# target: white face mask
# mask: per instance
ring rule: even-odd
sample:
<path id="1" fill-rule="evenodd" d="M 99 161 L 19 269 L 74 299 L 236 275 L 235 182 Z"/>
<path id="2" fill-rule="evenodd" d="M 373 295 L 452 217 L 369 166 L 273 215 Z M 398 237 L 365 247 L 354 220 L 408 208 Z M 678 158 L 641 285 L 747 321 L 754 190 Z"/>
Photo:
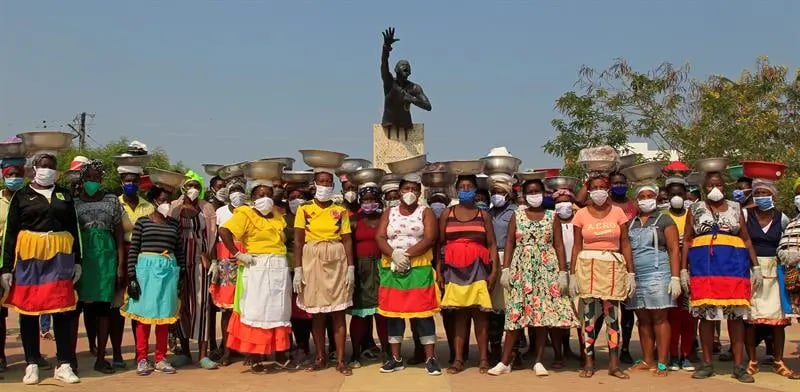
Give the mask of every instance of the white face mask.
<path id="1" fill-rule="evenodd" d="M 716 187 L 714 187 L 707 195 L 707 197 L 710 201 L 714 202 L 718 202 L 724 198 L 724 195 L 720 189 Z"/>
<path id="2" fill-rule="evenodd" d="M 686 200 L 682 203 L 684 204 L 684 208 L 687 209 L 691 208 L 691 207 L 694 203 L 694 202 L 690 200 Z"/>
<path id="3" fill-rule="evenodd" d="M 224 203 L 228 201 L 229 199 L 229 189 L 227 188 L 221 188 L 220 190 L 216 191 L 215 196 L 216 199 L 220 202 Z"/>
<path id="4" fill-rule="evenodd" d="M 157 212 L 161 214 L 162 216 L 166 218 L 168 215 L 170 208 L 170 204 L 168 203 L 161 203 L 157 208 Z"/>
<path id="5" fill-rule="evenodd" d="M 391 208 L 399 206 L 400 202 L 400 200 L 393 200 L 389 201 L 385 201 L 385 203 L 384 204 L 388 207 L 386 208 Z"/>
<path id="6" fill-rule="evenodd" d="M 34 167 L 35 176 L 33 181 L 39 185 L 43 187 L 49 187 L 54 185 L 56 178 L 57 171 L 52 169 L 46 168 L 42 168 Z"/>
<path id="7" fill-rule="evenodd" d="M 607 200 L 609 195 L 607 190 L 600 189 L 598 190 L 594 190 L 589 192 L 590 197 L 593 202 L 596 206 L 601 206 L 605 204 Z"/>
<path id="8" fill-rule="evenodd" d="M 670 207 L 677 210 L 684 208 L 685 204 L 685 202 L 683 198 L 679 196 L 675 195 L 677 196 L 673 196 L 670 200 Z"/>
<path id="9" fill-rule="evenodd" d="M 292 214 L 296 214 L 297 210 L 301 204 L 305 203 L 304 199 L 299 198 L 297 199 L 289 200 L 288 202 L 290 210 Z"/>
<path id="10" fill-rule="evenodd" d="M 436 217 L 439 218 L 446 208 L 446 204 L 439 202 L 435 202 L 430 204 L 430 207 L 433 211 Z"/>
<path id="11" fill-rule="evenodd" d="M 528 205 L 534 208 L 537 208 L 541 206 L 543 201 L 543 194 L 528 194 L 530 195 L 526 195 L 526 201 Z"/>
<path id="12" fill-rule="evenodd" d="M 269 197 L 263 197 L 254 201 L 254 208 L 260 212 L 261 214 L 265 215 L 269 214 L 272 210 L 274 205 L 274 201 Z"/>
<path id="13" fill-rule="evenodd" d="M 348 191 L 344 193 L 343 198 L 346 202 L 351 203 L 355 202 L 357 197 L 357 196 L 356 192 L 352 191 Z"/>
<path id="14" fill-rule="evenodd" d="M 415 193 L 413 192 L 407 192 L 403 194 L 401 198 L 403 202 L 404 203 L 408 206 L 412 205 L 417 201 L 417 197 Z"/>
<path id="15" fill-rule="evenodd" d="M 656 209 L 657 205 L 656 199 L 646 199 L 642 200 L 638 200 L 638 207 L 640 211 L 644 213 L 648 213 L 652 212 Z"/>
<path id="16" fill-rule="evenodd" d="M 561 219 L 566 219 L 570 218 L 573 214 L 572 203 L 570 202 L 560 202 L 555 204 L 555 210 L 558 215 Z"/>
<path id="17" fill-rule="evenodd" d="M 195 188 L 190 188 L 185 191 L 185 196 L 191 200 L 191 201 L 195 201 L 198 197 L 200 193 L 200 191 Z"/>
<path id="18" fill-rule="evenodd" d="M 231 206 L 235 208 L 242 206 L 246 203 L 246 197 L 244 193 L 240 192 L 234 192 L 229 195 L 229 197 Z"/>
<path id="19" fill-rule="evenodd" d="M 316 200 L 323 202 L 327 202 L 332 200 L 333 196 L 333 187 L 328 187 L 324 186 L 316 185 L 315 196 Z"/>
<path id="20" fill-rule="evenodd" d="M 502 207 L 506 205 L 506 196 L 500 194 L 496 194 L 491 196 L 491 202 L 494 207 Z"/>

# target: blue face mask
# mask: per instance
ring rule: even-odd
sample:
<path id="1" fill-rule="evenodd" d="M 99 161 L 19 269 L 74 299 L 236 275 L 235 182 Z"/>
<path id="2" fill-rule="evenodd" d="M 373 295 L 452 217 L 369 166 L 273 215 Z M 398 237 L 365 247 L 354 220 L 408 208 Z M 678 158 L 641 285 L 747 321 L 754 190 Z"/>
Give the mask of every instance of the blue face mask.
<path id="1" fill-rule="evenodd" d="M 772 199 L 772 197 L 768 196 L 764 197 L 754 197 L 754 201 L 757 207 L 758 208 L 763 211 L 766 211 L 771 209 L 774 208 L 774 203 Z"/>
<path id="2" fill-rule="evenodd" d="M 125 196 L 132 196 L 137 194 L 139 188 L 138 184 L 134 183 L 124 183 L 122 186 L 122 190 Z"/>
<path id="3" fill-rule="evenodd" d="M 745 190 L 735 189 L 737 190 L 733 190 L 732 195 L 734 200 L 739 203 L 743 203 L 747 200 L 748 196 L 748 194 L 750 190 Z"/>
<path id="4" fill-rule="evenodd" d="M 555 208 L 555 202 L 552 196 L 544 196 L 543 199 L 542 207 L 547 210 L 554 210 Z"/>
<path id="5" fill-rule="evenodd" d="M 476 191 L 472 190 L 470 191 L 459 191 L 458 197 L 460 203 L 469 204 L 475 203 L 474 202 L 476 195 Z"/>
<path id="6" fill-rule="evenodd" d="M 476 207 L 483 210 L 488 210 L 489 208 L 489 207 L 488 203 L 482 201 L 480 202 L 475 203 L 475 204 Z"/>
<path id="7" fill-rule="evenodd" d="M 615 185 L 610 188 L 610 193 L 612 197 L 616 199 L 620 199 L 624 198 L 627 194 L 628 188 L 626 185 Z"/>
<path id="8" fill-rule="evenodd" d="M 14 192 L 22 188 L 24 184 L 24 179 L 21 177 L 10 177 L 8 178 L 4 178 L 5 187 L 11 191 Z"/>

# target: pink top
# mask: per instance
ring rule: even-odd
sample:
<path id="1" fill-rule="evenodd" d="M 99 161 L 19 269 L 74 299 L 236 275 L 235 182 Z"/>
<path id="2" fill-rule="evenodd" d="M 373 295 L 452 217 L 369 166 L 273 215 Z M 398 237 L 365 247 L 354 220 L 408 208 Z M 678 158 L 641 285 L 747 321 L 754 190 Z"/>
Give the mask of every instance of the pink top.
<path id="1" fill-rule="evenodd" d="M 620 208 L 616 206 L 611 206 L 609 213 L 604 218 L 598 219 L 591 215 L 587 208 L 583 208 L 577 211 L 572 221 L 573 226 L 581 228 L 583 239 L 583 248 L 587 250 L 619 250 L 621 232 L 620 225 L 625 224 L 628 220 L 624 211 Z"/>

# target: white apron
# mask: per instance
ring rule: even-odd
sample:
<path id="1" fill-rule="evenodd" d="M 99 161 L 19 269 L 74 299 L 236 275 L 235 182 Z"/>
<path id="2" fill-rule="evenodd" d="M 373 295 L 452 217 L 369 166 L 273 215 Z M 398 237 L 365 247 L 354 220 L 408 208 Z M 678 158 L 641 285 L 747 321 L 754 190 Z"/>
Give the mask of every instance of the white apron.
<path id="1" fill-rule="evenodd" d="M 757 292 L 753 291 L 751 302 L 751 311 L 750 320 L 754 321 L 763 320 L 781 320 L 785 318 L 781 305 L 780 288 L 778 280 L 777 267 L 777 257 L 758 257 L 757 260 L 762 272 L 763 280 L 763 284 L 761 290 Z"/>
<path id="2" fill-rule="evenodd" d="M 242 280 L 242 291 L 239 299 L 240 315 L 241 322 L 246 325 L 257 328 L 268 329 L 279 327 L 290 326 L 291 310 L 291 295 L 292 291 L 289 270 L 286 257 L 275 255 L 266 254 L 262 255 L 254 255 L 254 264 L 243 268 L 243 272 L 238 278 Z"/>

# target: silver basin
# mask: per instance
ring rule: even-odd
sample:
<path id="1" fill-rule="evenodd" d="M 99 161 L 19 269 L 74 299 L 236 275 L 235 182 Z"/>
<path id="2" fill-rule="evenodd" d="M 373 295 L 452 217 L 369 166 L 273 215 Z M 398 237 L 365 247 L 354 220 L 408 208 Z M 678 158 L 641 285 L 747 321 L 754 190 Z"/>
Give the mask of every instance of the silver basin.
<path id="1" fill-rule="evenodd" d="M 519 172 L 515 173 L 515 177 L 517 177 L 518 181 L 521 183 L 532 180 L 544 180 L 546 173 L 546 171 L 539 171 L 537 172 Z"/>
<path id="2" fill-rule="evenodd" d="M 353 173 L 361 169 L 366 169 L 372 167 L 372 162 L 368 160 L 364 159 L 356 158 L 346 158 L 341 165 L 337 168 L 335 172 L 337 176 L 339 176 Z"/>
<path id="3" fill-rule="evenodd" d="M 311 168 L 336 168 L 340 167 L 347 156 L 347 154 L 325 150 L 299 150 L 303 157 L 303 161 Z"/>
<path id="4" fill-rule="evenodd" d="M 25 147 L 23 142 L 19 141 L 18 142 L 8 143 L 0 143 L 0 158 L 20 158 L 25 157 Z"/>
<path id="5" fill-rule="evenodd" d="M 435 171 L 433 172 L 423 172 L 421 176 L 423 185 L 427 187 L 441 188 L 445 188 L 450 187 L 454 185 L 457 177 L 453 174 L 445 171 Z"/>
<path id="6" fill-rule="evenodd" d="M 368 183 L 373 183 L 378 184 L 386 173 L 383 169 L 375 168 L 363 168 L 354 172 L 347 174 L 348 181 L 352 182 L 358 185 Z"/>
<path id="7" fill-rule="evenodd" d="M 447 162 L 433 162 L 429 163 L 424 167 L 423 171 L 428 172 L 432 172 L 447 171 Z"/>
<path id="8" fill-rule="evenodd" d="M 291 184 L 310 184 L 314 179 L 314 175 L 313 171 L 283 171 L 281 178 L 284 182 Z"/>
<path id="9" fill-rule="evenodd" d="M 31 131 L 18 134 L 17 136 L 21 139 L 28 154 L 34 154 L 42 152 L 58 152 L 63 151 L 69 148 L 75 135 L 70 133 L 55 131 Z"/>
<path id="10" fill-rule="evenodd" d="M 244 176 L 243 166 L 247 163 L 245 162 L 238 163 L 227 165 L 219 169 L 218 174 L 219 177 L 225 180 L 236 177 L 240 177 Z"/>
<path id="11" fill-rule="evenodd" d="M 579 163 L 586 171 L 591 172 L 611 172 L 615 170 L 617 166 L 617 162 L 609 160 L 589 160 L 585 161 L 580 161 Z"/>
<path id="12" fill-rule="evenodd" d="M 636 164 L 637 158 L 638 158 L 638 154 L 628 154 L 630 155 L 621 156 L 619 159 L 618 169 L 622 169 L 630 167 Z"/>
<path id="13" fill-rule="evenodd" d="M 293 170 L 293 164 L 295 163 L 295 159 L 294 158 L 286 157 L 278 157 L 276 158 L 266 158 L 261 160 L 264 161 L 276 161 L 284 164 L 284 170 Z"/>
<path id="14" fill-rule="evenodd" d="M 475 175 L 479 174 L 483 172 L 483 162 L 480 160 L 467 160 L 463 161 L 451 161 L 447 162 L 448 171 L 456 175 Z"/>
<path id="15" fill-rule="evenodd" d="M 184 174 L 156 168 L 148 167 L 146 169 L 151 182 L 156 185 L 173 191 L 179 189 L 187 178 Z"/>
<path id="16" fill-rule="evenodd" d="M 150 155 L 132 155 L 130 156 L 117 156 L 113 157 L 117 166 L 127 166 L 144 167 L 148 163 L 150 159 Z"/>
<path id="17" fill-rule="evenodd" d="M 275 180 L 280 179 L 284 167 L 284 163 L 277 161 L 260 160 L 258 161 L 254 161 L 248 162 L 243 165 L 243 171 L 246 179 L 251 180 Z"/>
<path id="18" fill-rule="evenodd" d="M 566 189 L 570 190 L 574 192 L 576 190 L 579 183 L 579 179 L 578 178 L 563 176 L 556 176 L 554 177 L 548 177 L 544 179 L 544 183 L 547 189 L 555 190 L 562 189 Z"/>
<path id="19" fill-rule="evenodd" d="M 401 160 L 387 163 L 387 165 L 391 173 L 403 175 L 407 174 L 421 171 L 427 164 L 427 158 L 426 154 L 422 154 Z"/>
<path id="20" fill-rule="evenodd" d="M 225 165 L 219 164 L 203 164 L 202 166 L 205 173 L 211 176 L 218 176 L 219 170 Z"/>
<path id="21" fill-rule="evenodd" d="M 507 173 L 509 174 L 517 172 L 522 162 L 520 159 L 513 157 L 496 156 L 494 157 L 485 157 L 480 159 L 484 164 L 483 172 L 487 174 L 502 173 Z"/>
<path id="22" fill-rule="evenodd" d="M 715 172 L 719 172 L 723 173 L 726 171 L 729 161 L 728 159 L 724 158 L 709 158 L 698 160 L 695 164 L 694 169 L 702 173 Z"/>
<path id="23" fill-rule="evenodd" d="M 665 162 L 649 162 L 629 167 L 621 170 L 621 173 L 631 182 L 639 183 L 653 180 L 661 176 L 663 167 L 668 163 Z"/>

